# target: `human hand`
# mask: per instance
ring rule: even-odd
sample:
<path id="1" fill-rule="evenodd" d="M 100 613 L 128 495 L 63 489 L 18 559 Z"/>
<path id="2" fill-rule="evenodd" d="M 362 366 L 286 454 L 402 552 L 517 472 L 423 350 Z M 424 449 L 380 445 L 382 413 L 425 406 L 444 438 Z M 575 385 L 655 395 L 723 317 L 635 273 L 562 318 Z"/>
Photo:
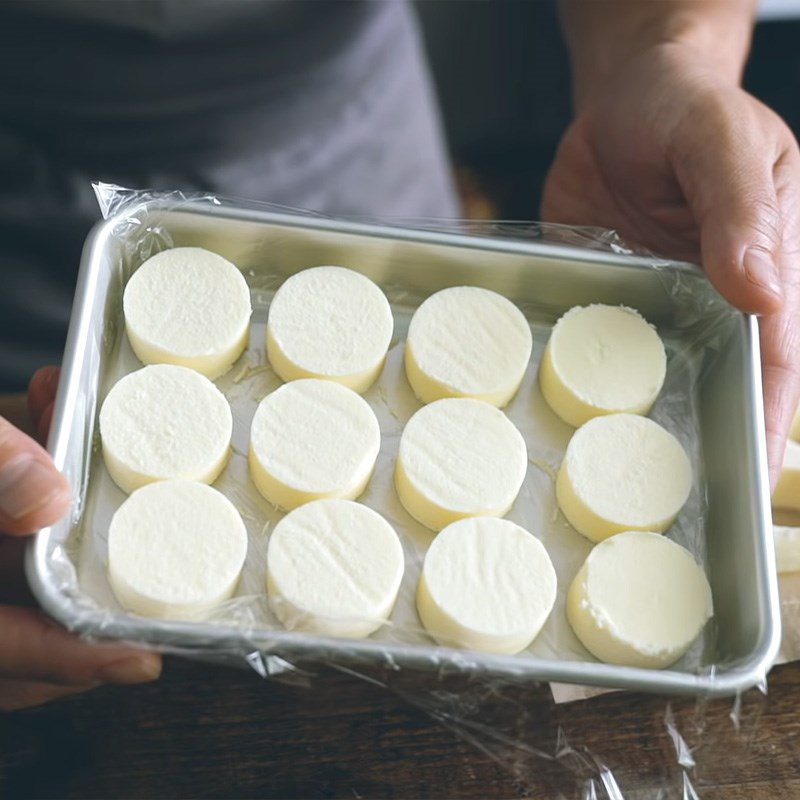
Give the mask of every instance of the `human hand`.
<path id="1" fill-rule="evenodd" d="M 575 121 L 563 137 L 544 189 L 542 219 L 560 223 L 599 225 L 617 230 L 622 237 L 665 255 L 701 263 L 719 292 L 742 311 L 759 314 L 769 463 L 773 486 L 779 472 L 787 433 L 800 392 L 800 156 L 795 138 L 780 118 L 716 69 L 696 49 L 670 42 L 639 52 L 597 91 L 584 93 Z"/>
<path id="2" fill-rule="evenodd" d="M 71 634 L 30 606 L 31 598 L 24 580 L 23 563 L 26 536 L 62 517 L 69 509 L 70 493 L 67 481 L 55 468 L 45 449 L 0 416 L 0 710 L 10 710 L 40 704 L 59 697 L 83 691 L 103 683 L 136 683 L 156 679 L 160 672 L 161 664 L 159 655 L 120 645 L 90 645 Z M 49 367 L 38 371 L 31 382 L 28 398 L 30 415 L 41 439 L 45 438 L 49 427 L 58 376 L 57 368 Z"/>

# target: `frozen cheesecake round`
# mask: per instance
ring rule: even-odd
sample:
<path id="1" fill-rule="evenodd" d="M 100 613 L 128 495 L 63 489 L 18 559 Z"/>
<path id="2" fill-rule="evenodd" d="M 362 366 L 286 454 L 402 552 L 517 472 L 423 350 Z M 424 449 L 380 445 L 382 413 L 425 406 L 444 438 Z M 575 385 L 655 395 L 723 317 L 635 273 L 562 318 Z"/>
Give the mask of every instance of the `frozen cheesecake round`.
<path id="1" fill-rule="evenodd" d="M 195 620 L 204 618 L 216 607 L 234 594 L 247 553 L 247 533 L 241 517 L 229 500 L 218 491 L 204 484 L 189 481 L 175 480 L 151 484 L 136 491 L 118 508 L 111 521 L 108 542 L 108 577 L 115 595 L 124 608 L 142 616 L 179 620 Z"/>
<path id="2" fill-rule="evenodd" d="M 129 493 L 148 483 L 177 478 L 212 483 L 226 465 L 231 450 L 232 414 L 227 400 L 211 381 L 191 369 L 170 365 L 151 365 L 129 374 L 115 384 L 104 401 L 99 416 L 99 423 L 104 461 L 110 475 L 120 488 Z"/>
<path id="3" fill-rule="evenodd" d="M 498 407 L 504 407 L 518 390 L 531 355 L 532 337 L 529 325 L 521 311 L 508 299 L 490 290 L 468 285 L 441 290 L 424 301 L 414 314 L 409 327 L 404 356 L 407 378 L 417 398 L 425 404 L 446 397 L 465 397 L 482 400 Z"/>
<path id="4" fill-rule="evenodd" d="M 271 503 L 287 511 L 315 499 L 330 498 L 356 499 L 364 490 L 371 476 L 380 447 L 380 428 L 376 417 L 369 405 L 360 395 L 338 383 L 315 379 L 301 379 L 283 385 L 261 401 L 253 417 L 249 454 L 250 474 L 260 493 Z"/>
<path id="5" fill-rule="evenodd" d="M 251 308 L 249 288 L 241 272 L 231 263 L 217 254 L 198 247 L 181 247 L 164 251 L 148 259 L 133 274 L 126 284 L 123 299 L 123 309 L 128 339 L 136 356 L 145 364 L 175 364 L 191 368 L 213 380 L 228 371 L 244 350 L 248 342 Z"/>
<path id="6" fill-rule="evenodd" d="M 774 525 L 773 530 L 777 570 L 780 574 L 800 571 L 800 527 Z"/>
<path id="7" fill-rule="evenodd" d="M 465 398 L 449 398 L 436 401 L 418 410 L 408 422 L 401 436 L 395 472 L 395 483 L 399 498 L 409 514 L 431 530 L 437 531 L 459 519 L 476 516 L 504 516 L 511 507 L 521 487 L 527 468 L 527 451 L 523 437 L 502 411 L 483 401 Z"/>
<path id="8" fill-rule="evenodd" d="M 270 537 L 267 555 L 267 585 L 270 607 L 286 628 L 324 635 L 347 637 L 366 637 L 380 627 L 388 620 L 395 602 L 404 570 L 403 550 L 398 536 L 386 520 L 370 508 L 348 500 L 326 499 L 308 503 L 287 514 L 275 527 Z"/>
<path id="9" fill-rule="evenodd" d="M 618 414 L 594 418 L 573 433 L 556 479 L 557 500 L 562 511 L 572 526 L 586 537 L 597 542 L 622 531 L 635 530 L 663 532 L 671 525 L 688 498 L 692 481 L 691 465 L 685 450 L 674 436 L 650 419 L 633 414 Z"/>
<path id="10" fill-rule="evenodd" d="M 637 311 L 626 307 L 595 304 L 587 307 L 574 307 L 562 316 L 554 327 L 544 353 L 539 372 L 539 381 L 542 394 L 555 413 L 570 425 L 577 427 L 597 416 L 622 412 L 648 414 L 662 387 L 666 371 L 666 357 L 663 344 L 655 330 Z"/>
<path id="11" fill-rule="evenodd" d="M 779 478 L 774 490 L 772 498 L 772 507 L 800 511 L 800 443 L 790 439 L 787 442 Z"/>
<path id="12" fill-rule="evenodd" d="M 321 266 L 304 270 L 289 277 L 277 291 L 270 306 L 267 329 L 267 354 L 273 369 L 285 382 L 307 377 L 337 381 L 359 393 L 365 392 L 381 372 L 393 333 L 393 318 L 387 298 L 375 283 L 360 273 L 339 266 Z"/>
<path id="13" fill-rule="evenodd" d="M 622 532 L 607 539 L 593 548 L 571 584 L 567 598 L 567 614 L 571 627 L 584 645 L 595 657 L 607 663 L 646 668 L 664 668 L 678 660 L 689 648 L 712 615 L 712 594 L 706 576 L 689 551 L 660 534 L 651 532 Z"/>
<path id="14" fill-rule="evenodd" d="M 440 532 L 427 551 L 417 591 L 417 606 L 420 617 L 428 633 L 443 645 L 496 653 L 513 654 L 525 649 L 537 636 L 553 607 L 556 595 L 556 574 L 546 550 L 536 537 L 516 524 L 502 519 L 482 517 L 455 522 Z"/>

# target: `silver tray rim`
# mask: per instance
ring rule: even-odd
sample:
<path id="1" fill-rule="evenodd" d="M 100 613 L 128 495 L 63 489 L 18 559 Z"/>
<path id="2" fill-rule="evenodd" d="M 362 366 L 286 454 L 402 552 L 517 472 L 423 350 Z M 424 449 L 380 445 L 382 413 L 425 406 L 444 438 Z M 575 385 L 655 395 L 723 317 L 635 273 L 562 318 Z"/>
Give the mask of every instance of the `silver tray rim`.
<path id="1" fill-rule="evenodd" d="M 748 658 L 731 669 L 694 674 L 667 669 L 658 671 L 593 662 L 562 661 L 467 652 L 435 645 L 424 647 L 363 640 L 345 640 L 286 631 L 248 631 L 232 626 L 154 621 L 118 613 L 88 614 L 55 584 L 48 557 L 52 528 L 41 529 L 27 546 L 25 569 L 30 587 L 45 612 L 74 632 L 93 638 L 126 640 L 199 657 L 212 653 L 245 657 L 252 653 L 323 663 L 414 668 L 427 672 L 484 674 L 511 680 L 572 683 L 676 695 L 731 696 L 763 683 L 777 656 L 781 639 L 780 606 L 772 536 L 760 361 L 757 317 L 740 313 L 740 331 L 746 351 L 745 377 L 748 388 L 748 437 L 753 458 L 750 471 L 755 484 L 753 516 L 756 541 L 755 577 L 760 597 L 760 639 Z M 462 233 L 262 209 L 256 205 L 213 205 L 189 198 L 178 203 L 173 199 L 149 200 L 126 207 L 92 227 L 84 246 L 47 448 L 59 470 L 65 465 L 71 424 L 80 390 L 77 377 L 90 330 L 91 310 L 97 299 L 95 273 L 100 267 L 100 255 L 119 222 L 144 211 L 192 213 L 321 230 L 587 262 L 595 262 L 634 269 L 653 268 L 651 258 L 566 245 Z M 659 268 L 700 274 L 697 265 L 658 258 Z"/>

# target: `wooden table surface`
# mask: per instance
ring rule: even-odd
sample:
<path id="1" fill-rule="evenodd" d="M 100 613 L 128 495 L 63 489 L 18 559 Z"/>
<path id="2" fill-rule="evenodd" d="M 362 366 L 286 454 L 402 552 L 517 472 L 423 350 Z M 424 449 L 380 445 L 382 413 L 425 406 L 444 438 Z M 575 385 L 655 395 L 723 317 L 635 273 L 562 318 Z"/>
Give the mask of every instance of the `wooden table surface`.
<path id="1" fill-rule="evenodd" d="M 391 690 L 329 668 L 322 669 L 304 686 L 265 681 L 252 672 L 169 659 L 160 683 L 137 687 L 110 687 L 34 710 L 0 715 L 0 798 L 251 798 L 580 798 L 587 779 L 596 778 L 597 798 L 604 798 L 600 775 L 604 766 L 611 770 L 625 798 L 683 798 L 684 773 L 667 730 L 667 699 L 635 694 L 611 694 L 570 705 L 554 706 L 545 687 L 506 687 L 499 690 L 447 680 L 436 695 L 435 710 L 447 720 L 453 692 L 467 692 L 467 731 L 480 748 L 403 697 L 414 681 L 398 679 Z M 686 772 L 699 797 L 715 800 L 781 800 L 800 796 L 800 664 L 778 667 L 770 676 L 768 697 L 751 691 L 742 700 L 737 729 L 731 718 L 732 701 L 671 700 L 669 711 L 691 751 L 697 766 Z M 523 747 L 508 745 L 501 737 L 523 741 Z"/>

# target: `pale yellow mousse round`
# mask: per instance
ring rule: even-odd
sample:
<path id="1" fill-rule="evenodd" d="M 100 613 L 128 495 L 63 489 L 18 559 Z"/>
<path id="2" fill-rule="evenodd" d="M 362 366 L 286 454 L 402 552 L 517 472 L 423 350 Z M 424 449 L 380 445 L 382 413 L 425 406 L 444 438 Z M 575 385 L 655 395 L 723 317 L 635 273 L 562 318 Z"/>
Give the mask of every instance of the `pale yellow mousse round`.
<path id="1" fill-rule="evenodd" d="M 283 385 L 261 401 L 252 420 L 249 454 L 250 474 L 259 492 L 271 503 L 285 510 L 290 510 L 310 501 L 325 498 L 355 499 L 364 491 L 371 476 L 380 447 L 380 428 L 374 412 L 360 395 L 340 384 L 319 379 L 301 379 Z"/>
<path id="2" fill-rule="evenodd" d="M 787 442 L 779 478 L 774 490 L 772 498 L 772 506 L 776 508 L 800 511 L 800 443 L 790 439 Z"/>
<path id="3" fill-rule="evenodd" d="M 800 571 L 800 527 L 773 525 L 773 533 L 777 569 L 778 573 L 790 573 Z"/>
<path id="4" fill-rule="evenodd" d="M 660 534 L 651 532 L 622 532 L 607 539 L 593 548 L 571 584 L 567 598 L 567 615 L 571 626 L 582 643 L 595 657 L 610 664 L 657 669 L 668 667 L 687 652 L 713 613 L 711 590 L 706 576 L 689 551 Z"/>
<path id="5" fill-rule="evenodd" d="M 544 353 L 539 372 L 539 381 L 542 394 L 555 413 L 570 425 L 577 427 L 597 416 L 622 412 L 648 414 L 663 385 L 666 369 L 666 357 L 663 344 L 655 330 L 637 311 L 626 307 L 595 304 L 585 307 L 574 307 L 562 316 L 554 327 Z"/>
<path id="6" fill-rule="evenodd" d="M 212 380 L 228 371 L 244 350 L 248 342 L 251 308 L 249 288 L 241 272 L 231 263 L 218 254 L 197 247 L 181 247 L 163 251 L 144 262 L 128 280 L 123 297 L 123 308 L 128 339 L 136 356 L 145 364 L 173 364 L 192 368 Z"/>
<path id="7" fill-rule="evenodd" d="M 270 304 L 266 340 L 268 358 L 273 369 L 285 382 L 308 377 L 338 382 L 359 393 L 365 392 L 376 379 L 382 370 L 393 333 L 393 317 L 387 298 L 375 283 L 360 273 L 338 266 L 321 266 L 304 270 L 289 277 L 279 288 Z"/>
<path id="8" fill-rule="evenodd" d="M 412 317 L 405 346 L 405 369 L 410 384 L 417 398 L 425 404 L 445 397 L 467 397 L 484 401 L 498 407 L 504 407 L 518 390 L 528 364 L 532 347 L 532 337 L 529 325 L 521 311 L 510 301 L 497 293 L 479 287 L 461 286 L 441 290 L 425 300 Z"/>
<path id="9" fill-rule="evenodd" d="M 556 594 L 556 574 L 546 550 L 536 537 L 516 524 L 504 519 L 481 517 L 455 522 L 440 532 L 427 551 L 417 591 L 417 608 L 424 627 L 435 640 L 443 645 L 495 653 L 514 654 L 528 647 L 539 633 L 554 605 Z"/>
<path id="10" fill-rule="evenodd" d="M 617 414 L 592 419 L 574 433 L 569 443 L 556 480 L 557 500 L 562 511 L 572 526 L 586 537 L 597 542 L 622 531 L 635 530 L 663 532 L 671 525 L 688 498 L 692 483 L 691 465 L 685 450 L 674 436 L 652 420 L 634 414 Z"/>
<path id="11" fill-rule="evenodd" d="M 404 571 L 404 555 L 399 538 L 389 523 L 375 511 L 361 504 L 342 499 L 324 499 L 308 503 L 287 514 L 275 527 L 270 537 L 267 555 L 267 585 L 270 607 L 286 628 L 324 635 L 354 638 L 367 636 L 386 623 L 393 609 Z"/>
<path id="12" fill-rule="evenodd" d="M 110 523 L 108 543 L 108 568 L 109 580 L 115 595 L 124 608 L 143 616 L 179 620 L 202 620 L 215 608 L 234 594 L 247 554 L 247 534 L 241 516 L 229 500 L 212 487 L 192 481 L 172 480 L 150 484 L 135 491 L 117 510 Z"/>
<path id="13" fill-rule="evenodd" d="M 523 437 L 502 411 L 483 401 L 465 398 L 449 398 L 436 401 L 418 410 L 408 422 L 401 436 L 395 474 L 395 483 L 399 498 L 408 513 L 425 526 L 436 531 L 462 518 L 477 516 L 504 516 L 512 506 L 524 479 L 527 467 L 527 451 Z"/>
<path id="14" fill-rule="evenodd" d="M 111 477 L 122 490 L 129 493 L 146 484 L 167 479 L 182 479 L 213 483 L 226 465 L 230 454 L 233 423 L 231 409 L 226 398 L 210 380 L 191 369 L 172 365 L 150 365 L 125 376 L 114 385 L 104 401 L 99 416 L 99 424 L 104 462 Z"/>

